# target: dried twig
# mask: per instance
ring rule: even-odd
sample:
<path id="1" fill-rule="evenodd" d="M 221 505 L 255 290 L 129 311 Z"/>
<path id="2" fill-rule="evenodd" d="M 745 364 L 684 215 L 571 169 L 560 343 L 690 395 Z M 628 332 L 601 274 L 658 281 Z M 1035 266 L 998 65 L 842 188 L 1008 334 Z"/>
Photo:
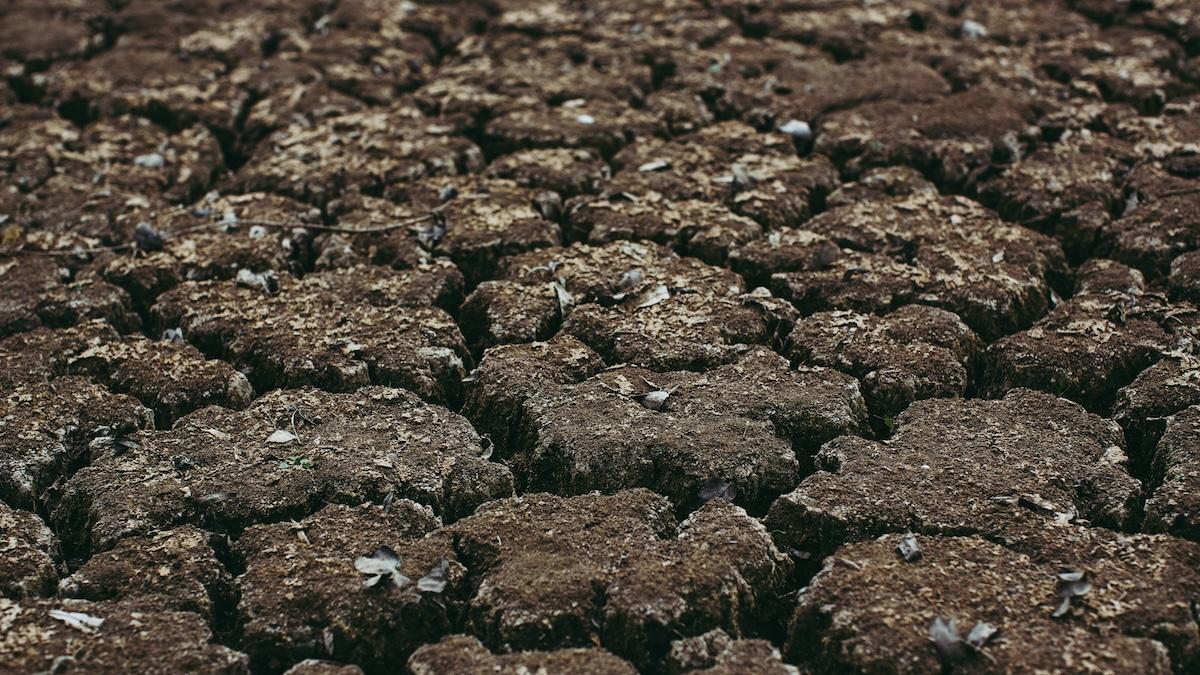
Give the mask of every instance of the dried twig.
<path id="1" fill-rule="evenodd" d="M 1164 192 L 1153 195 L 1157 199 L 1200 192 L 1200 187 L 1191 187 L 1189 188 L 1183 188 Z"/>

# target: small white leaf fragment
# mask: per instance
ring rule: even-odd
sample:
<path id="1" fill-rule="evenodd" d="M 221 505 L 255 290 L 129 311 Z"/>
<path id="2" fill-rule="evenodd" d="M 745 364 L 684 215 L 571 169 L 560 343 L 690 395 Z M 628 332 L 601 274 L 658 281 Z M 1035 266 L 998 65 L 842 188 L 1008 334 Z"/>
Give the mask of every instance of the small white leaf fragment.
<path id="1" fill-rule="evenodd" d="M 668 288 L 664 285 L 660 284 L 644 292 L 638 299 L 637 309 L 647 308 L 660 303 L 670 298 L 670 293 Z"/>
<path id="2" fill-rule="evenodd" d="M 664 170 L 670 167 L 670 163 L 665 160 L 658 159 L 647 162 L 639 166 L 637 170 L 640 172 L 652 172 Z"/>
<path id="3" fill-rule="evenodd" d="M 399 589 L 412 581 L 398 571 L 399 559 L 395 551 L 387 546 L 381 546 L 370 556 L 362 556 L 356 559 L 354 565 L 357 571 L 370 577 L 364 581 L 364 588 L 371 588 L 389 580 Z"/>
<path id="4" fill-rule="evenodd" d="M 164 165 L 165 159 L 160 153 L 149 153 L 149 154 L 136 156 L 134 160 L 135 165 L 145 168 L 160 168 Z"/>
<path id="5" fill-rule="evenodd" d="M 918 541 L 916 537 L 913 533 L 909 532 L 902 538 L 897 547 L 898 552 L 906 562 L 914 562 L 920 559 L 923 555 L 920 549 Z"/>
<path id="6" fill-rule="evenodd" d="M 444 590 L 447 584 L 447 578 L 449 570 L 449 561 L 443 557 L 438 560 L 429 572 L 418 580 L 417 585 L 418 590 L 425 592 L 440 593 Z"/>
<path id="7" fill-rule="evenodd" d="M 267 443 L 282 444 L 286 444 L 297 440 L 297 436 L 286 430 L 275 430 L 267 439 Z"/>
<path id="8" fill-rule="evenodd" d="M 554 282 L 553 286 L 559 306 L 561 317 L 565 319 L 570 313 L 574 306 L 575 302 L 574 296 L 559 282 Z"/>
<path id="9" fill-rule="evenodd" d="M 794 119 L 791 119 L 777 128 L 781 132 L 787 134 L 798 140 L 807 140 L 812 138 L 812 131 L 810 125 L 806 122 Z"/>
<path id="10" fill-rule="evenodd" d="M 968 645 L 977 650 L 981 649 L 990 639 L 998 633 L 998 629 L 994 626 L 985 622 L 979 622 L 970 631 L 966 639 Z"/>
<path id="11" fill-rule="evenodd" d="M 217 440 L 226 441 L 230 440 L 232 438 L 230 434 L 214 428 L 203 428 L 202 431 L 208 434 Z"/>
<path id="12" fill-rule="evenodd" d="M 64 622 L 69 626 L 78 630 L 89 633 L 93 632 L 100 627 L 104 619 L 80 612 L 73 612 L 55 609 L 50 611 L 50 616 L 55 619 Z"/>
<path id="13" fill-rule="evenodd" d="M 972 20 L 964 20 L 961 26 L 961 32 L 963 36 L 972 39 L 986 37 L 989 33 L 984 25 Z"/>
<path id="14" fill-rule="evenodd" d="M 671 392 L 664 390 L 656 390 L 645 394 L 640 400 L 641 404 L 646 408 L 657 411 L 663 408 Z"/>
<path id="15" fill-rule="evenodd" d="M 954 619 L 947 620 L 938 615 L 929 628 L 929 638 L 933 643 L 938 654 L 943 663 L 950 664 L 956 663 L 965 659 L 967 655 L 964 643 L 961 638 Z"/>

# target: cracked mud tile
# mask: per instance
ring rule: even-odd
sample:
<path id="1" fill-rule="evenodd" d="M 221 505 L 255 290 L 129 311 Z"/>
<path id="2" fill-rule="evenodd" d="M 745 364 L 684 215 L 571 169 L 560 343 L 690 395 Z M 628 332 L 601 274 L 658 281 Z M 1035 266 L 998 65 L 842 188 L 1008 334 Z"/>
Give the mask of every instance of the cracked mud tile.
<path id="1" fill-rule="evenodd" d="M 904 103 L 892 101 L 869 103 L 849 110 L 834 112 L 824 118 L 815 142 L 816 151 L 829 156 L 854 175 L 873 167 L 891 164 L 905 164 L 937 177 L 938 182 L 947 186 L 967 186 L 994 164 L 994 157 L 1018 158 L 1029 141 L 1027 136 L 1038 115 L 1037 105 L 1010 91 L 982 87 L 952 94 L 931 103 Z"/>
<path id="2" fill-rule="evenodd" d="M 1005 224 L 994 213 L 963 197 L 943 197 L 926 190 L 899 197 L 878 197 L 831 209 L 806 222 L 803 229 L 784 229 L 731 251 L 729 264 L 753 283 L 768 283 L 777 296 L 788 298 L 803 312 L 844 309 L 880 314 L 909 303 L 927 304 L 953 312 L 985 340 L 993 340 L 1032 323 L 1050 309 L 1051 281 L 1066 276 L 1066 262 L 1059 244 L 1051 238 L 1019 226 Z"/>
<path id="3" fill-rule="evenodd" d="M 59 544 L 57 538 L 36 513 L 12 508 L 0 501 L 0 531 L 5 532 L 5 539 L 0 545 L 0 597 L 18 600 L 28 597 L 44 597 L 52 594 L 58 581 L 59 563 Z"/>
<path id="4" fill-rule="evenodd" d="M 499 347 L 488 352 L 468 390 L 464 412 L 491 435 L 501 456 L 511 462 L 518 481 L 528 489 L 573 494 L 646 486 L 668 497 L 684 513 L 708 497 L 706 491 L 726 491 L 730 500 L 761 512 L 775 496 L 792 488 L 799 475 L 801 456 L 838 435 L 865 431 L 866 411 L 855 380 L 832 370 L 808 368 L 792 370 L 785 359 L 763 348 L 755 348 L 737 361 L 703 372 L 654 372 L 626 365 L 598 372 L 597 357 L 576 340 L 563 336 L 543 344 Z"/>
<path id="5" fill-rule="evenodd" d="M 1195 309 L 1188 306 L 1173 306 L 1158 294 L 1104 290 L 1078 294 L 1060 305 L 1028 329 L 997 341 L 987 349 L 987 370 L 983 376 L 983 388 L 995 395 L 1015 387 L 1035 388 L 1076 401 L 1096 412 L 1108 413 L 1119 390 L 1166 353 L 1191 343 L 1193 330 L 1181 321 L 1180 316 L 1195 316 Z"/>
<path id="6" fill-rule="evenodd" d="M 471 359 L 457 325 L 439 306 L 452 306 L 461 295 L 462 277 L 449 261 L 439 261 L 402 271 L 366 266 L 307 275 L 303 279 L 250 274 L 244 282 L 222 281 L 187 282 L 160 296 L 151 313 L 158 330 L 182 329 L 183 337 L 211 357 L 226 359 L 245 372 L 258 391 L 281 387 L 316 386 L 334 391 L 351 391 L 370 383 L 403 386 L 432 401 L 454 403 L 459 397 L 461 380 Z"/>
<path id="7" fill-rule="evenodd" d="M 870 538 L 886 532 L 911 530 L 926 533 L 976 533 L 993 538 L 1003 536 L 1009 527 L 1010 501 L 1063 520 L 1083 519 L 1096 526 L 1124 528 L 1133 524 L 1142 485 L 1127 472 L 1122 432 L 1116 423 L 1088 413 L 1075 403 L 1030 390 L 1015 389 L 999 400 L 933 399 L 915 402 L 895 420 L 895 435 L 884 443 L 845 435 L 825 444 L 816 457 L 818 472 L 802 480 L 796 490 L 775 500 L 765 522 L 781 544 L 822 556 L 844 542 Z"/>
<path id="8" fill-rule="evenodd" d="M 1056 142 L 1039 148 L 1018 162 L 1003 167 L 998 175 L 984 180 L 976 187 L 981 200 L 998 211 L 1005 219 L 1018 221 L 1034 229 L 1058 237 L 1071 260 L 1083 260 L 1094 250 L 1114 208 L 1122 198 L 1120 185 L 1135 158 L 1132 147 L 1118 140 L 1083 129 L 1078 131 L 1067 130 Z"/>
<path id="9" fill-rule="evenodd" d="M 231 179 L 231 185 L 243 192 L 271 192 L 322 206 L 345 193 L 356 192 L 379 197 L 389 187 L 430 176 L 450 176 L 483 169 L 483 157 L 478 147 L 464 138 L 456 136 L 462 127 L 453 120 L 425 117 L 417 110 L 402 104 L 387 110 L 371 110 L 321 121 L 318 125 L 293 124 L 272 134 L 260 143 L 246 165 Z"/>
<path id="10" fill-rule="evenodd" d="M 960 397 L 965 395 L 972 370 L 983 350 L 983 343 L 958 317 L 947 311 L 921 305 L 907 305 L 891 313 L 881 316 L 845 311 L 821 312 L 800 320 L 786 340 L 783 353 L 798 363 L 834 368 L 858 378 L 872 415 L 887 418 L 894 417 L 915 400 L 939 397 Z"/>
<path id="11" fill-rule="evenodd" d="M 130 436 L 136 447 L 123 447 L 99 455 L 67 484 L 62 502 L 54 509 L 53 520 L 75 550 L 106 550 L 123 538 L 186 522 L 224 531 L 236 531 L 260 521 L 301 516 L 325 501 L 358 504 L 366 501 L 383 502 L 388 496 L 413 498 L 451 519 L 470 513 L 479 503 L 511 494 L 513 479 L 507 467 L 486 460 L 481 438 L 465 419 L 443 408 L 427 404 L 405 390 L 370 387 L 351 394 L 333 394 L 311 389 L 273 391 L 258 399 L 244 412 L 209 406 L 183 418 L 171 430 Z"/>
<path id="12" fill-rule="evenodd" d="M 468 605 L 468 629 L 491 648 L 540 649 L 599 645 L 645 669 L 665 656 L 673 639 L 721 627 L 736 637 L 759 629 L 775 609 L 772 604 L 791 568 L 790 560 L 778 551 L 761 525 L 739 508 L 717 498 L 677 525 L 668 501 L 643 489 L 608 496 L 588 495 L 566 499 L 540 493 L 492 502 L 450 528 L 456 537 L 460 560 L 480 577 L 480 585 Z"/>
<path id="13" fill-rule="evenodd" d="M 373 673 L 402 664 L 412 651 L 450 632 L 468 589 L 467 570 L 456 560 L 454 544 L 430 510 L 406 499 L 397 499 L 386 509 L 371 504 L 358 506 L 330 505 L 303 520 L 251 526 L 239 539 L 234 551 L 245 560 L 245 573 L 237 579 L 240 595 L 238 609 L 243 630 L 242 645 L 255 668 L 277 670 L 307 658 L 327 658 L 354 663 Z M 442 561 L 447 561 L 439 591 L 419 583 Z M 363 561 L 375 561 L 369 569 Z"/>
<path id="14" fill-rule="evenodd" d="M 1191 406 L 1166 419 L 1164 433 L 1158 443 L 1151 467 L 1151 484 L 1153 488 L 1146 503 L 1143 530 L 1149 532 L 1162 532 L 1200 541 L 1200 454 L 1196 450 L 1200 434 L 1200 407 Z"/>
<path id="15" fill-rule="evenodd" d="M 60 266 L 57 260 L 40 256 L 0 256 L 0 338 L 44 326 L 54 328 L 66 327 L 94 318 L 105 319 L 118 330 L 128 332 L 137 329 L 142 322 L 132 309 L 129 295 L 122 289 L 108 283 L 91 272 L 72 273 L 68 268 Z"/>
<path id="16" fill-rule="evenodd" d="M 312 238 L 303 226 L 322 223 L 320 211 L 312 206 L 283 197 L 261 193 L 219 196 L 215 191 L 187 209 L 162 210 L 144 221 L 163 239 L 161 250 L 145 251 L 143 255 L 117 256 L 101 264 L 102 274 L 106 280 L 127 290 L 139 307 L 149 307 L 160 294 L 186 281 L 233 278 L 244 268 L 256 274 L 271 271 L 279 273 L 301 272 L 309 257 L 307 246 Z M 283 229 L 255 224 L 251 221 L 265 221 L 290 226 Z M 126 220 L 123 224 L 133 234 L 134 222 Z"/>
<path id="17" fill-rule="evenodd" d="M 189 612 L 162 611 L 116 602 L 91 602 L 79 600 L 28 600 L 16 602 L 0 598 L 0 616 L 5 617 L 5 630 L 0 637 L 0 661 L 13 667 L 15 672 L 48 672 L 64 667 L 88 672 L 109 673 L 134 672 L 189 672 L 225 675 L 247 675 L 250 671 L 246 655 L 211 642 L 212 635 L 202 616 Z"/>
<path id="18" fill-rule="evenodd" d="M 594 673 L 598 675 L 632 675 L 637 672 L 629 662 L 601 649 L 576 648 L 547 651 L 522 651 L 494 654 L 475 638 L 466 635 L 444 637 L 439 643 L 422 646 L 408 660 L 407 667 L 415 675 L 449 675 L 453 673 L 526 672 L 550 672 L 568 674 Z"/>
<path id="19" fill-rule="evenodd" d="M 205 359 L 194 347 L 167 339 L 155 341 L 139 335 L 122 336 L 101 320 L 94 320 L 71 328 L 52 330 L 43 328 L 15 335 L 0 341 L 0 384 L 11 386 L 44 382 L 70 375 L 88 378 L 118 393 L 134 396 L 155 413 L 156 426 L 167 429 L 176 418 L 205 405 L 214 404 L 232 408 L 245 408 L 255 394 L 246 377 L 224 362 Z"/>
<path id="20" fill-rule="evenodd" d="M 463 323 L 474 344 L 485 347 L 499 343 L 545 339 L 558 330 L 577 336 L 612 363 L 635 363 L 657 370 L 705 368 L 734 360 L 752 344 L 768 344 L 795 318 L 792 307 L 761 289 L 748 293 L 740 277 L 732 272 L 678 256 L 664 248 L 633 242 L 616 242 L 603 246 L 576 244 L 566 248 L 547 248 L 504 259 L 498 280 L 482 284 L 463 303 Z"/>
<path id="21" fill-rule="evenodd" d="M 60 581 L 57 590 L 61 597 L 98 601 L 118 600 L 128 604 L 155 611 L 196 613 L 210 623 L 214 621 L 216 611 L 233 602 L 233 579 L 217 558 L 210 540 L 217 536 L 191 526 L 181 527 L 123 540 L 113 549 L 93 556 L 73 573 Z"/>
<path id="22" fill-rule="evenodd" d="M 1071 670 L 1082 667 L 1122 673 L 1168 673 L 1191 668 L 1196 658 L 1195 620 L 1186 606 L 1200 583 L 1195 566 L 1200 550 L 1195 544 L 1167 537 L 1128 535 L 1064 524 L 1032 526 L 1033 538 L 1064 541 L 1062 555 L 1040 555 L 973 536 L 918 536 L 922 557 L 908 562 L 895 551 L 903 535 L 893 534 L 839 548 L 800 596 L 788 639 L 788 654 L 820 672 L 881 669 L 892 672 L 1027 670 Z M 1067 608 L 1060 619 L 1053 616 L 1064 603 Z M 1079 586 L 1062 580 L 1080 578 Z"/>
<path id="23" fill-rule="evenodd" d="M 12 506 L 31 509 L 45 499 L 47 490 L 88 459 L 95 445 L 103 447 L 142 428 L 153 428 L 153 414 L 132 397 L 114 394 L 81 378 L 67 377 L 48 383 L 33 383 L 11 387 L 0 402 L 0 428 L 4 433 L 0 440 L 0 498 Z"/>

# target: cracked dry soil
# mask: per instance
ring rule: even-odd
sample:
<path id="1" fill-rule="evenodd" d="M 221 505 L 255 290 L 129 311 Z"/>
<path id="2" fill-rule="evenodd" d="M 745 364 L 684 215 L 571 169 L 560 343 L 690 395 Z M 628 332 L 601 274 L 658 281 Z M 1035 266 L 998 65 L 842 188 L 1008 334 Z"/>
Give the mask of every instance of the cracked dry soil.
<path id="1" fill-rule="evenodd" d="M 405 0 L 6 0 L 0 15 L 0 673 L 457 674 L 1200 673 L 1200 5 L 1193 0 Z"/>

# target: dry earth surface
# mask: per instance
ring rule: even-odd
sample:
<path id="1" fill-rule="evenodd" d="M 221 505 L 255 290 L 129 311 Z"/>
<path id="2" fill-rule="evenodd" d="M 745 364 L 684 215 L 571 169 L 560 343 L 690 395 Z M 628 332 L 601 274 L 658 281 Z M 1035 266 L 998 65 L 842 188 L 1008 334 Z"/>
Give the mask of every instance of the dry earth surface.
<path id="1" fill-rule="evenodd" d="M 0 673 L 490 674 L 1153 673 L 1200 673 L 1200 2 L 1175 0 L 4 0 L 0 15 Z"/>

